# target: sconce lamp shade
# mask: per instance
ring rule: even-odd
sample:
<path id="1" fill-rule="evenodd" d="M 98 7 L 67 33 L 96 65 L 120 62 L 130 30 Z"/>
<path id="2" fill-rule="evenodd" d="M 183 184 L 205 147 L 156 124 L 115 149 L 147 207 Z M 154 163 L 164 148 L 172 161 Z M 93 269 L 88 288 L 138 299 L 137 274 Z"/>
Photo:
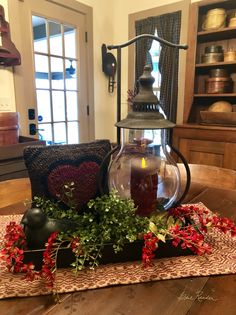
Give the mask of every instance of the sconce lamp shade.
<path id="1" fill-rule="evenodd" d="M 157 96 L 153 92 L 152 86 L 154 82 L 154 78 L 151 74 L 151 68 L 149 65 L 145 65 L 143 75 L 139 79 L 139 93 L 135 96 L 133 104 L 133 111 L 129 112 L 126 118 L 114 124 L 118 127 L 126 129 L 163 129 L 174 128 L 175 124 L 166 119 L 163 114 L 159 113 L 159 102 Z"/>
<path id="2" fill-rule="evenodd" d="M 116 66 L 117 64 L 115 56 L 111 53 L 109 53 L 108 54 L 105 43 L 104 45 L 103 43 L 102 48 L 102 69 L 104 73 L 108 76 L 113 76 L 115 74 L 116 70 Z"/>

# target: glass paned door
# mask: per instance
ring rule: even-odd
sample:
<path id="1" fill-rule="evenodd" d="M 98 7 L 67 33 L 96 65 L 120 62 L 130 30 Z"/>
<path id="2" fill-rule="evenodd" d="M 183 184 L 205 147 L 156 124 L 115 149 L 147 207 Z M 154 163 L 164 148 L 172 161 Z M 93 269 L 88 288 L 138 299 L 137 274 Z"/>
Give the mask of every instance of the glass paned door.
<path id="1" fill-rule="evenodd" d="M 13 29 L 14 39 L 21 53 L 22 64 L 14 69 L 14 79 L 16 107 L 20 115 L 20 132 L 22 136 L 45 139 L 49 144 L 88 142 L 95 139 L 93 71 L 93 59 L 92 8 L 75 0 L 66 1 L 62 0 L 26 0 L 22 1 L 8 0 Z M 35 115 L 28 114 L 34 111 Z M 37 132 L 34 134 L 35 128 Z"/>
<path id="2" fill-rule="evenodd" d="M 39 16 L 32 15 L 33 36 L 34 58 L 35 80 L 38 120 L 39 138 L 46 141 L 49 144 L 55 144 L 78 143 L 80 139 L 79 132 L 79 127 L 78 92 L 78 77 L 77 72 L 78 57 L 76 54 L 76 37 L 76 28 L 72 26 Z"/>

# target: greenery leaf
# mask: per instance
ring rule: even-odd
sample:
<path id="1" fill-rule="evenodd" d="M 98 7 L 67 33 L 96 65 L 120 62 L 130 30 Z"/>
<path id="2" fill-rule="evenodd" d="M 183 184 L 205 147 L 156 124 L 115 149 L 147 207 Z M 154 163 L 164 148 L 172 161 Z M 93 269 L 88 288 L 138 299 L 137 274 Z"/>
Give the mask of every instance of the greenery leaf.
<path id="1" fill-rule="evenodd" d="M 165 243 L 166 241 L 166 236 L 162 234 L 157 234 L 158 239 Z"/>
<path id="2" fill-rule="evenodd" d="M 167 220 L 167 226 L 168 228 L 173 227 L 176 223 L 173 217 L 171 216 L 169 216 Z"/>
<path id="3" fill-rule="evenodd" d="M 157 227 L 151 220 L 149 223 L 149 229 L 152 233 L 156 235 L 158 230 L 157 231 Z"/>

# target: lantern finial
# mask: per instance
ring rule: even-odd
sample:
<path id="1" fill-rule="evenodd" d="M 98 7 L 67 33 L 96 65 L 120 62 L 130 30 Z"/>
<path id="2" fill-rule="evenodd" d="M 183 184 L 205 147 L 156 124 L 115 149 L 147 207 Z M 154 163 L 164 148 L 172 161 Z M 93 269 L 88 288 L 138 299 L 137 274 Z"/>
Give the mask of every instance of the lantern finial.
<path id="1" fill-rule="evenodd" d="M 144 71 L 142 75 L 139 79 L 139 90 L 138 94 L 134 98 L 133 108 L 131 112 L 129 112 L 126 118 L 116 123 L 117 127 L 128 129 L 159 129 L 174 128 L 175 124 L 166 119 L 163 114 L 159 113 L 159 102 L 157 96 L 153 92 L 153 84 L 155 80 L 151 73 L 151 68 L 148 64 L 144 67 Z"/>

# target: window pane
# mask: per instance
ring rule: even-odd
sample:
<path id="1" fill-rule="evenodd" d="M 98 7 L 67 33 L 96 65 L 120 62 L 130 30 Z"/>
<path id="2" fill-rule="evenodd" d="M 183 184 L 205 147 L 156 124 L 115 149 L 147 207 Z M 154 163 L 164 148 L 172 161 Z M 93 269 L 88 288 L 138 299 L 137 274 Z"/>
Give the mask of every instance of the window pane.
<path id="1" fill-rule="evenodd" d="M 77 68 L 78 64 L 77 55 L 77 29 L 70 25 L 66 25 L 57 21 L 50 20 L 44 17 L 32 15 L 33 35 L 34 52 L 35 60 L 35 69 L 36 91 L 38 120 L 39 132 L 39 137 L 45 140 L 47 144 L 54 144 L 79 143 L 79 124 L 78 120 L 79 116 L 78 99 L 78 77 Z"/>
<path id="2" fill-rule="evenodd" d="M 43 56 L 36 54 L 35 55 L 35 76 L 36 88 L 44 88 L 48 89 L 49 87 L 48 72 L 49 74 L 48 62 L 48 58 L 47 56 Z"/>
<path id="3" fill-rule="evenodd" d="M 57 55 L 62 56 L 62 41 L 61 26 L 60 24 L 50 21 L 49 24 L 49 29 L 50 47 L 50 53 L 54 55 Z"/>
<path id="4" fill-rule="evenodd" d="M 42 118 L 41 122 L 50 122 L 51 120 L 51 113 L 50 98 L 50 94 L 49 90 L 36 90 L 37 100 L 38 116 L 41 116 Z"/>
<path id="5" fill-rule="evenodd" d="M 77 76 L 76 61 L 74 60 L 70 60 L 66 59 L 65 61 L 66 71 L 66 89 L 71 90 L 77 90 Z"/>
<path id="6" fill-rule="evenodd" d="M 51 124 L 39 124 L 39 139 L 44 140 L 45 140 L 48 145 L 51 145 L 52 143 L 52 129 Z"/>
<path id="7" fill-rule="evenodd" d="M 57 144 L 65 144 L 66 142 L 66 128 L 65 123 L 55 123 L 54 126 L 54 143 Z"/>
<path id="8" fill-rule="evenodd" d="M 64 95 L 64 91 L 52 91 L 52 98 L 53 116 L 53 120 L 56 121 L 64 121 L 65 119 L 65 104 Z"/>
<path id="9" fill-rule="evenodd" d="M 68 121 L 73 120 L 77 120 L 78 118 L 78 105 L 77 92 L 67 91 L 66 93 L 67 111 L 67 117 Z"/>
<path id="10" fill-rule="evenodd" d="M 65 57 L 77 58 L 76 57 L 76 41 L 75 34 L 76 36 L 75 29 L 67 26 L 64 26 L 64 33 L 65 51 Z"/>
<path id="11" fill-rule="evenodd" d="M 161 75 L 159 69 L 159 58 L 161 50 L 161 46 L 159 42 L 153 40 L 151 48 L 149 51 L 151 55 L 152 59 L 153 67 L 152 75 L 155 79 L 153 86 L 153 88 L 159 89 L 160 88 L 161 80 Z M 157 32 L 155 32 L 156 37 L 157 36 Z"/>
<path id="12" fill-rule="evenodd" d="M 33 33 L 34 47 L 34 51 L 38 52 L 47 53 L 48 51 L 47 41 L 46 30 L 46 20 L 43 18 L 36 16 L 32 16 Z"/>
<path id="13" fill-rule="evenodd" d="M 69 122 L 68 125 L 68 143 L 71 144 L 78 143 L 79 141 L 79 126 L 78 122 Z"/>
<path id="14" fill-rule="evenodd" d="M 63 59 L 61 58 L 51 57 L 50 59 L 51 65 L 51 69 L 52 87 L 54 89 L 64 89 L 64 84 L 63 63 Z"/>

